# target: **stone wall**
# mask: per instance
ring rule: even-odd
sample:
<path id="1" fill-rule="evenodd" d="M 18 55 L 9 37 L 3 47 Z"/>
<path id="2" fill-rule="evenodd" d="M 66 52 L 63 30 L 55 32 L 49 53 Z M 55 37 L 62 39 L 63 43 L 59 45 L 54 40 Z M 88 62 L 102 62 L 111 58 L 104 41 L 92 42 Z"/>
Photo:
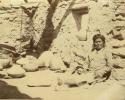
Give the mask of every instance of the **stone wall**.
<path id="1" fill-rule="evenodd" d="M 83 59 L 91 48 L 92 46 L 92 36 L 95 34 L 99 33 L 103 34 L 106 38 L 106 43 L 107 45 L 110 49 L 113 55 L 114 62 L 117 62 L 118 59 L 124 59 L 125 55 L 124 49 L 125 43 L 124 41 L 125 37 L 124 33 L 125 27 L 125 15 L 124 17 L 125 12 L 123 10 L 125 6 L 125 4 L 124 0 L 96 0 L 98 1 L 92 0 L 63 0 L 65 1 L 60 1 L 58 5 L 55 13 L 53 19 L 54 26 L 57 33 L 57 37 L 53 42 L 50 49 L 54 52 L 56 52 L 61 56 L 64 61 L 69 63 L 70 64 L 73 62 L 75 62 L 83 64 L 84 60 Z M 119 66 L 125 67 L 123 65 L 123 64 Z"/>
<path id="2" fill-rule="evenodd" d="M 34 3 L 31 4 L 31 6 L 27 6 L 30 4 L 22 0 L 15 2 L 18 0 L 9 0 L 5 1 L 1 0 L 0 15 L 0 28 L 1 26 L 0 42 L 3 43 L 14 46 L 18 49 L 24 45 L 22 44 L 29 44 L 29 39 L 26 40 L 26 43 L 21 41 L 21 35 L 22 37 L 23 33 L 26 38 L 25 33 L 29 34 L 33 37 L 34 41 L 34 45 L 37 47 L 37 51 L 41 53 L 42 52 L 48 49 L 57 54 L 60 55 L 64 62 L 65 62 L 69 65 L 72 65 L 72 63 L 83 64 L 85 59 L 85 57 L 89 50 L 91 50 L 92 44 L 92 36 L 97 33 L 99 33 L 103 34 L 106 38 L 106 42 L 107 44 L 111 49 L 113 56 L 114 59 L 122 59 L 122 61 L 125 57 L 125 41 L 125 11 L 124 13 L 125 5 L 125 1 L 123 0 L 34 0 L 28 0 L 28 2 L 32 2 L 38 3 L 37 8 L 32 19 L 29 20 L 29 18 L 26 14 L 24 10 L 22 9 L 22 5 L 26 5 L 26 10 L 34 7 Z M 27 19 L 33 23 L 28 23 Z M 33 10 L 29 10 L 30 13 Z M 31 35 L 32 32 L 33 35 Z M 26 28 L 29 27 L 31 28 Z"/>
<path id="3" fill-rule="evenodd" d="M 33 0 L 28 0 L 28 3 L 24 2 L 26 0 L 18 0 L 20 1 L 14 0 L 5 0 L 7 1 L 1 0 L 0 7 L 0 28 L 1 26 L 0 35 L 0 40 L 1 44 L 9 45 L 15 48 L 16 48 L 17 52 L 24 50 L 24 48 L 29 48 L 30 41 L 33 37 L 34 41 L 35 39 L 34 44 L 37 44 L 39 40 L 42 33 L 43 33 L 43 29 L 45 28 L 46 18 L 47 12 L 48 14 L 47 8 L 48 10 L 49 5 L 47 1 Z"/>

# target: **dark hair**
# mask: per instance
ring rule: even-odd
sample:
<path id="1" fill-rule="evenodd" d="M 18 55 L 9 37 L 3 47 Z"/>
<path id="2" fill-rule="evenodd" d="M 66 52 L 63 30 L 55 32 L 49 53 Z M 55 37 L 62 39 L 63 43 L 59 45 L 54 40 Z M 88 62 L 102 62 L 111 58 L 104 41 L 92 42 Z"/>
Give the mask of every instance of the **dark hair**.
<path id="1" fill-rule="evenodd" d="M 105 48 L 105 37 L 101 34 L 97 34 L 93 36 L 93 45 L 92 52 L 95 48 L 94 43 L 95 43 L 96 39 L 100 38 L 103 42 Z"/>

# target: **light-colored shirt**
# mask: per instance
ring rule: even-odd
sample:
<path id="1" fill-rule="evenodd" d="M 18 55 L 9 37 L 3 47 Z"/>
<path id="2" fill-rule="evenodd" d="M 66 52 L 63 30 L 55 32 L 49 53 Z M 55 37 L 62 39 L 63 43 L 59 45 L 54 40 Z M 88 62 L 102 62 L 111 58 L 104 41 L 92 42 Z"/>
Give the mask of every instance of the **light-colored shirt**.
<path id="1" fill-rule="evenodd" d="M 110 51 L 105 48 L 102 49 L 98 51 L 96 50 L 92 51 L 89 53 L 87 58 L 88 68 L 90 71 L 95 71 L 103 69 L 105 69 L 105 70 L 110 68 L 111 66 L 112 59 L 112 55 Z"/>

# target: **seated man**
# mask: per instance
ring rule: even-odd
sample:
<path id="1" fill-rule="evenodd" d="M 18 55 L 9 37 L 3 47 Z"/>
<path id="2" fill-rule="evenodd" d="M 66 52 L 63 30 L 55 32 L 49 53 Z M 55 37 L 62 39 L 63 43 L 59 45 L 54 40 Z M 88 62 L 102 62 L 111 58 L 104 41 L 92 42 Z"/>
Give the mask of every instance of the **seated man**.
<path id="1" fill-rule="evenodd" d="M 93 36 L 93 46 L 91 51 L 86 58 L 85 65 L 83 66 L 83 71 L 86 67 L 88 71 L 87 73 L 84 73 L 84 70 L 83 73 L 79 75 L 74 75 L 74 73 L 64 76 L 64 75 L 58 79 L 60 83 L 62 79 L 63 84 L 66 84 L 70 86 L 70 84 L 75 84 L 79 85 L 80 84 L 81 86 L 81 83 L 90 83 L 103 81 L 109 78 L 111 71 L 111 62 L 112 56 L 110 52 L 106 49 L 105 38 L 104 36 L 100 34 L 97 34 Z M 77 69 L 76 70 L 78 69 L 78 71 L 74 71 L 75 72 L 79 72 L 79 68 L 75 68 Z M 80 68 L 80 72 L 81 72 L 82 72 L 81 70 L 82 68 Z M 71 78 L 71 83 L 70 81 Z"/>
<path id="2" fill-rule="evenodd" d="M 105 41 L 105 37 L 104 36 L 100 34 L 97 34 L 93 36 L 93 46 L 91 51 L 88 55 L 86 63 L 90 72 L 94 72 L 94 78 L 96 79 L 98 78 L 103 79 L 107 79 L 109 77 L 111 70 L 111 62 L 112 56 L 109 50 L 107 50 Z"/>

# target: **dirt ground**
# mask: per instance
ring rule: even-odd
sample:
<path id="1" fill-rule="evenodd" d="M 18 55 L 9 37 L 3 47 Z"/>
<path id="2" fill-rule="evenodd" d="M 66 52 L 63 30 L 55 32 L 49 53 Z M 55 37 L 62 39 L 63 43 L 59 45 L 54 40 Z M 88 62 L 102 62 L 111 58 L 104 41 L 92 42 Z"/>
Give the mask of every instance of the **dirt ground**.
<path id="1" fill-rule="evenodd" d="M 0 83 L 1 82 L 4 82 L 8 85 L 4 85 L 4 87 L 2 88 L 4 91 L 4 93 L 2 92 L 2 98 L 7 98 L 12 99 L 17 98 L 15 99 L 26 98 L 24 99 L 33 98 L 39 98 L 45 100 L 95 100 L 96 97 L 100 94 L 106 89 L 111 86 L 114 82 L 113 80 L 108 80 L 105 82 L 95 84 L 91 85 L 84 85 L 79 87 L 69 88 L 65 88 L 65 87 L 57 91 L 52 87 L 28 87 L 27 84 L 27 78 L 29 76 L 33 76 L 39 72 L 28 72 L 26 76 L 27 77 L 17 79 L 1 79 Z M 11 89 L 7 88 L 7 86 L 11 87 Z M 0 90 L 1 93 L 2 90 Z M 38 78 L 37 76 L 36 78 Z M 46 76 L 45 77 L 46 79 Z M 6 95 L 7 94 L 9 95 Z"/>

